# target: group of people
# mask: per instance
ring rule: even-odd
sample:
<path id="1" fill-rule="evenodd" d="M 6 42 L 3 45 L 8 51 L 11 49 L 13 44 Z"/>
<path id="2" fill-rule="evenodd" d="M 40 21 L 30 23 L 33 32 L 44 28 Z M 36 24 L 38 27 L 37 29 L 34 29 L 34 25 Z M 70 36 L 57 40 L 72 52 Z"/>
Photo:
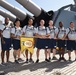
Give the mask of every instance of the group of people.
<path id="1" fill-rule="evenodd" d="M 48 24 L 50 25 L 47 27 L 45 27 L 45 22 L 42 18 L 40 21 L 40 25 L 39 23 L 38 27 L 34 27 L 33 24 L 33 20 L 30 18 L 29 17 L 28 24 L 29 25 L 25 25 L 22 29 L 21 26 L 19 18 L 18 20 L 17 18 L 13 24 L 15 25 L 11 25 L 11 23 L 9 23 L 9 18 L 5 18 L 5 23 L 2 25 L 0 25 L 0 32 L 1 42 L 1 46 L 2 50 L 1 51 L 1 56 L 2 64 L 5 64 L 4 58 L 5 54 L 6 51 L 6 62 L 9 62 L 10 49 L 12 43 L 13 44 L 13 48 L 14 52 L 13 50 L 14 61 L 17 63 L 19 63 L 19 60 L 21 60 L 20 55 L 20 49 L 21 51 L 20 42 L 20 36 L 23 35 L 26 37 L 26 36 L 30 37 L 34 36 L 38 37 L 34 40 L 36 40 L 35 42 L 35 46 L 37 49 L 36 53 L 37 57 L 36 55 L 37 58 L 36 63 L 40 62 L 39 61 L 39 54 L 41 49 L 44 49 L 45 57 L 45 61 L 50 62 L 51 58 L 51 57 L 50 53 L 53 52 L 53 58 L 51 59 L 58 59 L 55 57 L 56 53 L 56 49 L 58 49 L 58 51 L 60 58 L 59 56 L 59 61 L 63 60 L 66 61 L 65 57 L 64 59 L 65 47 L 66 47 L 68 51 L 69 62 L 71 59 L 71 51 L 73 51 L 74 49 L 75 53 L 75 61 L 76 59 L 76 45 L 75 47 L 76 43 L 76 30 L 74 24 L 74 22 L 70 22 L 70 24 L 69 28 L 65 28 L 62 22 L 60 20 L 59 25 L 59 27 L 58 28 L 53 25 L 53 21 L 51 20 L 49 20 Z M 26 63 L 30 62 L 34 62 L 32 58 L 32 55 L 34 54 L 30 53 L 30 59 L 28 59 L 28 51 L 26 48 L 25 52 L 26 58 Z"/>

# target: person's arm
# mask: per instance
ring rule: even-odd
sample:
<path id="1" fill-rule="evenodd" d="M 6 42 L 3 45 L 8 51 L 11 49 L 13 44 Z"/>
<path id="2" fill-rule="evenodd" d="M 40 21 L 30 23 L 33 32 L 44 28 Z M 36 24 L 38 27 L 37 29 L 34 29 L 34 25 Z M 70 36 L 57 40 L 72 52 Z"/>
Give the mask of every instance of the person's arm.
<path id="1" fill-rule="evenodd" d="M 1 29 L 0 31 L 0 38 L 1 36 Z"/>
<path id="2" fill-rule="evenodd" d="M 11 38 L 16 38 L 18 37 L 14 35 L 16 34 L 11 33 Z"/>
<path id="3" fill-rule="evenodd" d="M 22 36 L 26 35 L 25 34 L 25 31 L 26 27 L 25 25 L 22 30 Z"/>
<path id="4" fill-rule="evenodd" d="M 62 40 L 66 40 L 65 39 L 67 35 L 65 33 L 62 39 Z"/>
<path id="5" fill-rule="evenodd" d="M 58 38 L 58 28 L 56 28 L 55 31 L 55 35 L 54 35 L 57 40 Z"/>
<path id="6" fill-rule="evenodd" d="M 38 33 L 38 27 L 37 27 L 34 32 L 35 33 L 35 37 L 40 38 L 43 36 L 39 34 Z"/>
<path id="7" fill-rule="evenodd" d="M 5 30 L 5 26 L 3 25 L 1 25 L 0 28 L 0 34 L 2 41 L 3 44 L 5 44 L 5 42 L 3 38 L 3 31 Z"/>
<path id="8" fill-rule="evenodd" d="M 47 26 L 47 34 L 45 36 L 46 38 L 50 38 L 50 31 Z"/>
<path id="9" fill-rule="evenodd" d="M 0 36 L 2 40 L 2 43 L 5 44 L 5 42 L 3 38 L 3 34 L 2 36 L 3 31 L 1 29 L 0 32 Z"/>
<path id="10" fill-rule="evenodd" d="M 37 33 L 35 33 L 35 37 L 39 38 L 43 38 L 41 37 L 43 36 Z"/>
<path id="11" fill-rule="evenodd" d="M 69 27 L 68 29 L 67 27 L 66 32 L 64 35 L 64 39 L 66 39 L 67 41 L 68 37 L 67 39 L 69 32 Z"/>
<path id="12" fill-rule="evenodd" d="M 46 34 L 45 37 L 49 38 L 50 34 Z"/>
<path id="13" fill-rule="evenodd" d="M 11 38 L 17 38 L 17 36 L 15 36 L 15 32 L 16 34 L 15 29 L 16 28 L 12 28 L 11 31 Z"/>
<path id="14" fill-rule="evenodd" d="M 22 32 L 22 35 L 25 35 L 25 32 Z"/>
<path id="15" fill-rule="evenodd" d="M 58 34 L 54 33 L 54 39 L 57 39 L 57 35 Z"/>

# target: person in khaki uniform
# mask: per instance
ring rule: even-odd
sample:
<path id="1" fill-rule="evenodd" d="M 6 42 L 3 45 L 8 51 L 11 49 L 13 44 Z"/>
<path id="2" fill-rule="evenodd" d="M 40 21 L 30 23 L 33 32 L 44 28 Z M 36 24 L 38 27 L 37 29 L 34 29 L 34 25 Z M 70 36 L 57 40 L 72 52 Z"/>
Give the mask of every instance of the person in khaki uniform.
<path id="1" fill-rule="evenodd" d="M 34 26 L 33 25 L 33 19 L 30 18 L 28 21 L 28 25 L 25 25 L 23 28 L 23 32 L 22 30 L 23 33 L 22 34 L 26 37 L 33 37 L 35 34 L 35 30 L 36 30 Z M 30 51 L 30 59 L 28 61 L 28 50 L 25 51 L 26 57 L 26 63 L 31 62 L 33 63 L 34 62 L 32 58 L 32 53 Z"/>
<path id="2" fill-rule="evenodd" d="M 48 43 L 48 50 L 49 60 L 51 60 L 50 53 L 52 49 L 53 55 L 52 61 L 53 60 L 57 60 L 56 56 L 55 58 L 56 52 L 56 36 L 55 32 L 56 28 L 57 27 L 53 26 L 53 21 L 51 20 L 49 20 L 49 27 L 48 25 L 47 30 L 49 34 L 48 33 L 49 37 L 47 40 L 48 40 L 47 45 Z"/>
<path id="3" fill-rule="evenodd" d="M 10 24 L 9 20 L 10 21 L 8 17 L 6 18 L 5 19 L 5 23 L 4 24 L 0 26 L 1 38 L 1 49 L 2 47 L 1 55 L 2 65 L 6 64 L 5 63 L 4 59 L 5 53 L 6 51 L 6 61 L 8 64 L 9 60 L 10 51 L 11 43 L 11 34 L 10 36 L 11 32 L 11 28 Z"/>
<path id="4" fill-rule="evenodd" d="M 66 30 L 63 26 L 63 24 L 60 20 L 59 25 L 59 26 L 56 30 L 57 43 L 57 47 L 59 47 L 59 50 L 58 50 L 60 58 L 59 57 L 59 61 L 63 60 L 66 61 L 64 57 L 65 49 L 65 40 Z"/>
<path id="5" fill-rule="evenodd" d="M 14 23 L 15 26 L 12 28 L 11 34 L 13 46 L 14 52 L 13 53 L 15 62 L 18 63 L 20 63 L 18 62 L 22 60 L 20 57 L 20 48 L 21 50 L 20 43 L 20 37 L 22 33 L 22 28 L 20 26 L 20 20 L 18 19 L 16 19 Z M 18 60 L 17 58 L 18 55 Z"/>
<path id="6" fill-rule="evenodd" d="M 75 55 L 75 61 L 76 59 L 76 31 L 74 22 L 70 22 L 70 27 L 66 29 L 66 33 L 67 43 L 67 49 L 68 51 L 69 61 L 71 61 L 71 53 L 74 49 Z"/>
<path id="7" fill-rule="evenodd" d="M 47 57 L 47 47 L 48 49 L 47 44 L 47 38 L 49 35 L 47 33 L 47 28 L 44 26 L 45 22 L 42 18 L 40 21 L 40 25 L 41 26 L 37 27 L 36 31 L 36 35 L 38 38 L 36 43 L 37 51 L 36 53 L 37 57 L 36 63 L 40 62 L 39 61 L 39 54 L 41 49 L 44 49 L 45 53 L 45 61 L 50 62 Z"/>

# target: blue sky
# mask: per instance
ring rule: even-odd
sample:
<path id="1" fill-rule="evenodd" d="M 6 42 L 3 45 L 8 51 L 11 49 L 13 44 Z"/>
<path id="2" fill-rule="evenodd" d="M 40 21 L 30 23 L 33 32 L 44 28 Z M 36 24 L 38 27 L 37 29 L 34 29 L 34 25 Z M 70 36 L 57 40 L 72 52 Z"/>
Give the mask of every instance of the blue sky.
<path id="1" fill-rule="evenodd" d="M 39 6 L 45 10 L 46 11 L 52 10 L 55 11 L 62 7 L 63 6 L 70 4 L 74 4 L 74 1 L 72 0 L 31 0 L 34 2 Z M 31 14 L 29 15 L 33 15 L 30 13 L 18 3 L 14 0 L 6 0 L 6 1 L 15 6 L 19 8 L 25 12 Z M 0 5 L 0 9 L 2 9 L 6 11 L 7 13 L 7 10 L 3 9 Z M 0 18 L 1 20 L 1 16 Z"/>

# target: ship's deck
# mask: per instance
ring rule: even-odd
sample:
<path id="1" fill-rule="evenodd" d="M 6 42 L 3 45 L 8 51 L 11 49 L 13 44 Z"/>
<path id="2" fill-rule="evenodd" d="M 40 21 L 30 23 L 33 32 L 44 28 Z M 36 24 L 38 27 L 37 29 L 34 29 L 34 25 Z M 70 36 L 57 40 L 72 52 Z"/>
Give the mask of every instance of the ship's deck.
<path id="1" fill-rule="evenodd" d="M 11 63 L 7 63 L 6 66 L 1 65 L 1 54 L 0 55 L 0 75 L 76 75 L 76 61 L 74 61 L 75 56 L 73 51 L 71 56 L 72 56 L 71 60 L 73 61 L 68 61 L 68 55 L 66 52 L 65 57 L 67 61 L 63 62 L 59 62 L 58 60 L 54 60 L 56 61 L 52 60 L 51 62 L 47 62 L 43 61 L 45 60 L 44 54 L 44 50 L 41 50 L 40 53 L 40 62 L 38 63 L 25 63 L 25 57 L 24 57 L 22 53 L 21 56 L 21 57 L 24 61 L 23 61 L 19 64 L 14 63 L 13 54 L 13 50 L 11 50 L 10 55 L 10 59 Z M 35 48 L 33 56 L 34 62 L 36 61 L 36 50 Z M 59 58 L 59 56 L 57 53 L 56 57 Z M 51 56 L 52 58 L 52 53 Z M 1 53 L 1 49 L 0 52 Z"/>

